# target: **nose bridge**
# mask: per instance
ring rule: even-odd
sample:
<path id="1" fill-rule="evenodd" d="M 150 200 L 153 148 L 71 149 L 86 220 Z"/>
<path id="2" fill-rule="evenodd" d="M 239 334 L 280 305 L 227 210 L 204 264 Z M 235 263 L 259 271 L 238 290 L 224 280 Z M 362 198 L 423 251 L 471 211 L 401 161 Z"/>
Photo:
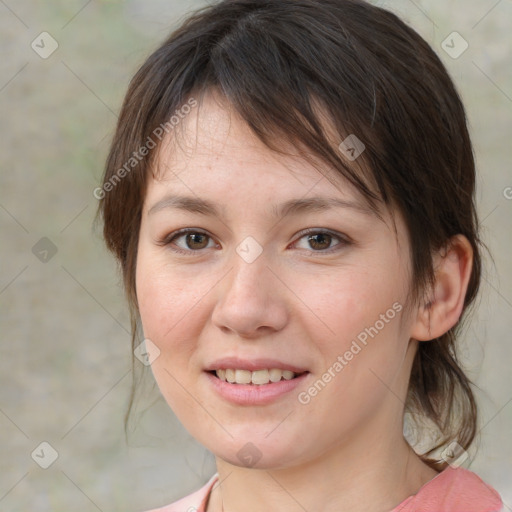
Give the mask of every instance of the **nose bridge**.
<path id="1" fill-rule="evenodd" d="M 247 239 L 237 247 L 230 262 L 230 270 L 221 284 L 217 302 L 213 314 L 213 321 L 218 327 L 235 331 L 246 336 L 253 334 L 260 328 L 281 329 L 286 322 L 286 314 L 285 299 L 279 291 L 276 278 L 267 266 L 270 262 L 267 254 L 256 241 Z"/>
<path id="2" fill-rule="evenodd" d="M 234 298 L 263 300 L 268 292 L 267 288 L 269 279 L 269 274 L 272 275 L 267 267 L 269 263 L 268 251 L 264 251 L 262 246 L 253 239 L 249 240 L 246 239 L 236 247 L 231 263 L 230 277 L 228 279 L 225 294 L 234 295 Z"/>

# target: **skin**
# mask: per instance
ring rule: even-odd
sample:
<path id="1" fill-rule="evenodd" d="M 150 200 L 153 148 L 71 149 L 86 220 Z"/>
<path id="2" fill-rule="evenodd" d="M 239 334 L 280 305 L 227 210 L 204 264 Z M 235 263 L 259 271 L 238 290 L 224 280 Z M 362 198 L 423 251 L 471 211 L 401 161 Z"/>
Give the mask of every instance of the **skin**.
<path id="1" fill-rule="evenodd" d="M 334 208 L 274 218 L 270 207 L 291 199 L 317 196 L 337 198 L 364 204 L 358 191 L 326 168 L 320 170 L 295 155 L 285 156 L 270 151 L 220 99 L 209 94 L 182 122 L 183 133 L 178 139 L 170 137 L 159 153 L 157 179 L 150 178 L 141 220 L 136 277 L 137 294 L 144 333 L 161 351 L 151 367 L 161 392 L 183 425 L 200 443 L 215 454 L 221 485 L 214 488 L 207 505 L 208 512 L 261 512 L 271 510 L 334 512 L 389 511 L 438 474 L 420 460 L 403 437 L 403 410 L 413 358 L 419 344 L 446 332 L 459 319 L 471 269 L 471 247 L 463 236 L 454 237 L 449 253 L 436 257 L 437 278 L 429 309 L 407 303 L 411 272 L 408 237 L 402 217 L 396 212 L 396 235 L 388 212 L 382 222 L 374 215 L 350 208 Z M 273 357 L 309 370 L 305 385 L 267 405 L 241 406 L 228 402 L 214 391 L 203 370 L 207 364 L 222 356 Z M 346 351 L 363 328 L 372 326 L 396 301 L 405 307 L 305 406 L 298 401 L 297 394 L 312 385 Z M 167 207 L 148 214 L 153 205 L 170 193 L 207 199 L 219 205 L 221 218 Z M 250 264 L 236 253 L 236 248 L 248 235 L 254 238 L 264 251 Z M 254 467 L 244 467 L 236 453 L 250 441 L 262 455 Z M 351 239 L 351 244 L 335 237 L 310 241 L 301 231 L 308 228 L 327 229 Z M 191 239 L 183 236 L 164 246 L 158 242 L 181 228 L 198 229 L 208 236 Z M 173 248 L 180 248 L 188 254 L 173 253 Z"/>

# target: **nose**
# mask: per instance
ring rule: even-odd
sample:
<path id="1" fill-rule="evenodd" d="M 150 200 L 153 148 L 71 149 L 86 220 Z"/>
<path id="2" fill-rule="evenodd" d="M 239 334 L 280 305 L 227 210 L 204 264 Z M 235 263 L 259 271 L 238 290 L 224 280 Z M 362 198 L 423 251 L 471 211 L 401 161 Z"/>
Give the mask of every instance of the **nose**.
<path id="1" fill-rule="evenodd" d="M 286 287 L 278 277 L 275 269 L 271 269 L 264 250 L 255 261 L 247 262 L 235 252 L 232 261 L 232 267 L 224 279 L 219 282 L 217 300 L 212 315 L 212 322 L 225 333 L 232 333 L 244 338 L 253 339 L 277 332 L 284 328 L 289 318 L 289 306 Z"/>

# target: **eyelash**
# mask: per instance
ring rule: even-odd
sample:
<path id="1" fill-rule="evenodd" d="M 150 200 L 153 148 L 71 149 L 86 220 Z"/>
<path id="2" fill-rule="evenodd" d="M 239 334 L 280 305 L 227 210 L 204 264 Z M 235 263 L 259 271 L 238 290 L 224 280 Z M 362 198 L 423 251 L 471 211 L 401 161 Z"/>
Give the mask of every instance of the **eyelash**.
<path id="1" fill-rule="evenodd" d="M 199 253 L 204 249 L 194 250 L 186 250 L 174 247 L 171 247 L 171 243 L 182 236 L 189 234 L 201 234 L 212 240 L 212 237 L 202 230 L 196 229 L 186 228 L 170 234 L 157 242 L 157 245 L 164 246 L 170 246 L 170 248 L 173 252 L 190 256 L 194 253 Z M 322 234 L 326 234 L 339 240 L 338 244 L 331 248 L 326 250 L 315 250 L 311 249 L 310 252 L 323 254 L 335 252 L 341 248 L 352 244 L 353 242 L 347 237 L 329 230 L 311 228 L 301 232 L 298 241 L 308 235 Z"/>

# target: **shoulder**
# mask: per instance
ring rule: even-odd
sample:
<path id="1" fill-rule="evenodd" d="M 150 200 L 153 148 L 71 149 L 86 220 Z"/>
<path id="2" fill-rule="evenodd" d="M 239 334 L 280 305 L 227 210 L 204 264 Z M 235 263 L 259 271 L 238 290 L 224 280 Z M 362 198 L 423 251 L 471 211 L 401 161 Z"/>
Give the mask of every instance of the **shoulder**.
<path id="1" fill-rule="evenodd" d="M 153 509 L 146 512 L 204 512 L 205 505 L 213 487 L 218 480 L 218 475 L 216 472 L 205 485 L 196 491 L 189 495 L 169 505 L 157 509 Z"/>
<path id="2" fill-rule="evenodd" d="M 501 497 L 495 489 L 486 483 L 476 474 L 462 467 L 455 468 L 449 466 L 421 488 L 416 495 L 410 497 L 392 512 L 408 512 L 413 510 L 417 512 L 429 512 L 433 510 L 445 512 L 501 512 L 503 508 Z"/>

